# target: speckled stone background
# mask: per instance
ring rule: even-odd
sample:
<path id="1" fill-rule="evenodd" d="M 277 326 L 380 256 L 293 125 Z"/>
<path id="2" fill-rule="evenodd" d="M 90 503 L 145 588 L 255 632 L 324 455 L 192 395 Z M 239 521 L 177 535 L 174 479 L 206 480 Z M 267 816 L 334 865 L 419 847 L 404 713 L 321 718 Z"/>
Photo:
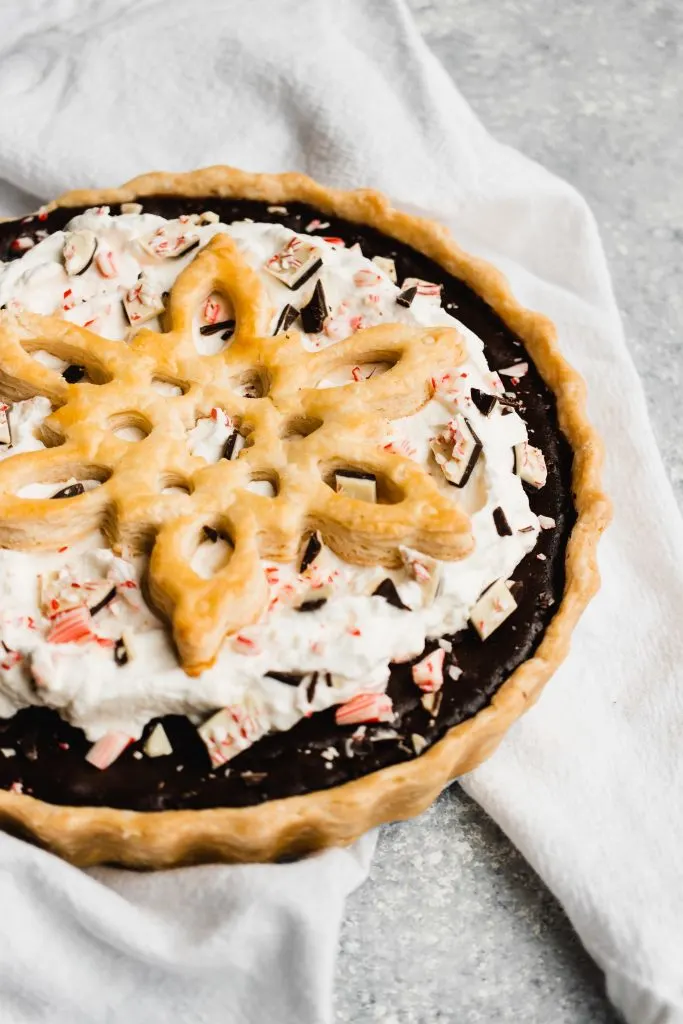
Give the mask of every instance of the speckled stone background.
<path id="1" fill-rule="evenodd" d="M 683 371 L 683 4 L 679 0 L 428 0 L 409 0 L 420 29 L 483 122 L 498 138 L 522 150 L 577 186 L 588 199 L 600 226 L 629 343 L 645 385 L 655 429 L 679 500 L 683 502 L 683 425 L 678 396 Z M 585 954 L 558 904 L 493 823 L 454 785 L 423 818 L 383 829 L 369 882 L 351 897 L 342 936 L 337 989 L 338 1022 L 398 1024 L 503 1024 L 615 1024 L 617 1017 L 605 999 L 601 974 Z"/>

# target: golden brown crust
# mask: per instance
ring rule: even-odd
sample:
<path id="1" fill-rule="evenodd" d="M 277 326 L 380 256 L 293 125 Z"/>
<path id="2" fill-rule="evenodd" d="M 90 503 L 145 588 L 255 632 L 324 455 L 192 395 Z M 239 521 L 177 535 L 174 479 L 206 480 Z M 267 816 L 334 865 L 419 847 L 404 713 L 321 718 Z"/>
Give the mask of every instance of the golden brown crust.
<path id="1" fill-rule="evenodd" d="M 339 787 L 246 808 L 148 812 L 54 806 L 21 794 L 0 792 L 0 823 L 5 829 L 44 846 L 78 865 L 114 862 L 137 868 L 157 868 L 210 861 L 266 861 L 348 843 L 376 824 L 412 816 L 427 807 L 450 780 L 474 768 L 494 751 L 508 727 L 537 699 L 546 681 L 566 656 L 574 625 L 599 584 L 596 554 L 598 538 L 610 520 L 610 504 L 601 487 L 602 443 L 585 416 L 585 387 L 582 379 L 566 362 L 559 351 L 554 326 L 546 317 L 519 306 L 502 274 L 492 266 L 463 252 L 442 225 L 395 210 L 381 194 L 365 190 L 346 192 L 327 188 L 300 174 L 252 175 L 229 167 L 214 167 L 185 174 L 152 173 L 135 179 L 119 189 L 69 192 L 47 208 L 118 203 L 153 194 L 206 195 L 260 199 L 276 204 L 299 200 L 340 217 L 368 224 L 426 254 L 479 293 L 521 338 L 540 373 L 557 398 L 559 423 L 574 452 L 572 483 L 577 519 L 567 547 L 565 594 L 534 656 L 517 668 L 483 711 L 452 729 L 428 751 L 408 763 L 389 767 Z"/>

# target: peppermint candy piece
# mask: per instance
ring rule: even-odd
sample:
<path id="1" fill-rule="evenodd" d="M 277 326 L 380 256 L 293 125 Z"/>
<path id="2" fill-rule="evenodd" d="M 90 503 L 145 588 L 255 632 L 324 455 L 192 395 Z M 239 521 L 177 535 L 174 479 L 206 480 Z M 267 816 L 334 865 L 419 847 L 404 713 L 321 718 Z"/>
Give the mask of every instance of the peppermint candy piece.
<path id="1" fill-rule="evenodd" d="M 462 414 L 458 414 L 447 425 L 430 443 L 436 461 L 449 483 L 458 488 L 463 488 L 469 479 L 482 451 L 482 443 L 469 422 Z"/>
<path id="2" fill-rule="evenodd" d="M 105 770 L 114 762 L 133 741 L 131 737 L 121 731 L 109 731 L 97 741 L 93 745 L 85 756 L 85 760 L 100 770 Z"/>
<path id="3" fill-rule="evenodd" d="M 161 294 L 155 290 L 143 273 L 132 288 L 127 292 L 122 301 L 127 318 L 132 326 L 138 326 L 153 319 L 164 312 L 164 303 Z"/>
<path id="4" fill-rule="evenodd" d="M 394 720 L 393 705 L 391 699 L 387 694 L 365 693 L 360 693 L 336 708 L 335 721 L 337 725 L 349 725 L 362 723 L 383 722 L 389 722 Z"/>
<path id="5" fill-rule="evenodd" d="M 493 583 L 480 597 L 470 611 L 470 623 L 482 640 L 486 640 L 517 608 L 517 603 L 510 590 L 507 581 L 501 578 Z"/>
<path id="6" fill-rule="evenodd" d="M 437 648 L 411 667 L 413 682 L 425 693 L 435 693 L 441 689 L 444 679 L 444 664 L 445 652 L 441 647 Z"/>
<path id="7" fill-rule="evenodd" d="M 79 605 L 68 610 L 60 612 L 54 617 L 52 627 L 46 638 L 47 642 L 56 644 L 69 643 L 80 643 L 90 640 L 96 640 L 97 636 L 92 629 L 92 619 L 89 609 L 83 605 Z"/>
<path id="8" fill-rule="evenodd" d="M 308 280 L 322 267 L 322 260 L 316 246 L 308 243 L 294 235 L 285 248 L 269 258 L 265 264 L 265 270 L 291 290 L 296 290 Z"/>
<path id="9" fill-rule="evenodd" d="M 139 245 L 153 257 L 163 259 L 176 258 L 184 254 L 194 247 L 199 245 L 199 237 L 186 229 L 186 224 L 178 221 L 162 225 L 149 235 L 138 238 Z"/>
<path id="10" fill-rule="evenodd" d="M 414 288 L 416 289 L 416 295 L 424 298 L 431 305 L 439 306 L 441 302 L 441 295 L 442 285 L 420 279 L 411 277 L 404 280 L 402 286 L 402 292 Z"/>
<path id="11" fill-rule="evenodd" d="M 90 266 L 95 256 L 98 244 L 96 235 L 88 229 L 83 229 L 67 233 L 65 239 L 63 247 L 63 257 L 65 270 L 68 276 L 78 276 L 84 273 Z"/>
<path id="12" fill-rule="evenodd" d="M 356 470 L 339 470 L 334 473 L 336 491 L 344 496 L 371 503 L 377 503 L 377 493 L 376 478 L 373 474 Z"/>
<path id="13" fill-rule="evenodd" d="M 397 274 L 395 262 L 392 258 L 379 256 L 375 256 L 372 260 L 389 278 L 395 285 L 397 282 Z"/>
<path id="14" fill-rule="evenodd" d="M 9 405 L 0 402 L 0 445 L 11 446 L 11 436 L 9 420 Z"/>
<path id="15" fill-rule="evenodd" d="M 547 477 L 547 469 L 544 456 L 542 451 L 526 442 L 522 442 L 514 445 L 514 463 L 515 473 L 523 480 L 539 490 L 545 485 Z"/>
<path id="16" fill-rule="evenodd" d="M 267 731 L 259 719 L 257 712 L 245 705 L 232 705 L 218 711 L 199 727 L 198 733 L 205 745 L 213 767 L 219 767 L 250 746 Z"/>
<path id="17" fill-rule="evenodd" d="M 144 744 L 144 751 L 147 756 L 154 758 L 169 755 L 173 753 L 173 748 L 161 723 L 157 723 Z"/>

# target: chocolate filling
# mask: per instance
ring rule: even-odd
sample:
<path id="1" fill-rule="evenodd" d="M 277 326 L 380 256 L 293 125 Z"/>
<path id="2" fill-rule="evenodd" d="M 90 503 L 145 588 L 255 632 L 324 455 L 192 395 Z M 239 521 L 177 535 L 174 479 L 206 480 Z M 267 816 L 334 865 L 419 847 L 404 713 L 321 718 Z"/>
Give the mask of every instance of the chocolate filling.
<path id="1" fill-rule="evenodd" d="M 282 223 L 298 233 L 315 217 L 331 222 L 326 234 L 343 238 L 348 246 L 359 243 L 365 256 L 393 258 L 400 281 L 411 277 L 442 284 L 442 305 L 482 339 L 489 364 L 496 370 L 529 360 L 529 371 L 514 387 L 518 408 L 527 423 L 530 443 L 544 451 L 549 479 L 540 491 L 525 485 L 533 512 L 555 519 L 556 529 L 541 531 L 537 545 L 514 571 L 516 610 L 484 643 L 469 629 L 448 637 L 454 652 L 445 654 L 444 682 L 438 714 L 425 710 L 411 676 L 411 664 L 392 665 L 388 691 L 398 716 L 390 731 L 383 725 L 368 725 L 361 738 L 352 738 L 357 726 L 336 727 L 333 708 L 301 720 L 293 729 L 265 737 L 227 764 L 228 776 L 223 768 L 212 772 L 205 748 L 189 718 L 170 715 L 150 722 L 140 740 L 130 745 L 117 761 L 102 772 L 83 759 L 90 745 L 81 731 L 63 722 L 55 711 L 43 707 L 23 709 L 9 720 L 0 720 L 0 748 L 15 749 L 15 757 L 0 756 L 0 787 L 21 782 L 26 793 L 57 804 L 102 805 L 143 810 L 247 805 L 333 786 L 414 757 L 409 737 L 415 732 L 431 745 L 450 728 L 484 708 L 509 674 L 535 651 L 563 593 L 565 546 L 575 519 L 571 490 L 572 453 L 558 426 L 554 396 L 544 384 L 519 339 L 480 297 L 430 259 L 369 227 L 344 221 L 299 203 L 288 203 L 288 213 L 269 212 L 265 202 L 211 198 L 152 197 L 141 200 L 145 211 L 170 218 L 211 209 L 226 223 L 250 217 L 253 221 Z M 58 231 L 82 208 L 56 209 L 43 221 L 0 223 L 0 260 L 7 261 L 23 254 L 11 248 L 16 237 L 34 238 L 36 230 Z M 174 751 L 164 758 L 134 758 L 160 719 Z M 274 671 L 268 675 L 297 686 L 300 677 Z M 456 681 L 449 679 L 447 668 L 455 662 L 463 671 Z M 128 653 L 122 641 L 114 654 L 122 665 Z M 311 691 L 326 681 L 325 674 L 312 679 Z M 321 756 L 332 746 L 339 754 L 329 761 Z M 431 640 L 417 660 L 437 647 Z"/>

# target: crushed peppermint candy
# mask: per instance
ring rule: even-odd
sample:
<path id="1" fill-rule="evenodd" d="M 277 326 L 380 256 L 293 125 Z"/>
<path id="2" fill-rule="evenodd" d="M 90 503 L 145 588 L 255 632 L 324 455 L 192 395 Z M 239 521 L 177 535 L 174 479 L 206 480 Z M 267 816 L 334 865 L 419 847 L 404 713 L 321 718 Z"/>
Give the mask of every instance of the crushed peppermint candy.
<path id="1" fill-rule="evenodd" d="M 528 373 L 529 365 L 527 362 L 521 362 L 507 368 L 503 368 L 498 371 L 499 374 L 517 379 L 524 377 Z"/>
<path id="2" fill-rule="evenodd" d="M 123 752 L 133 741 L 132 737 L 120 731 L 109 731 L 94 743 L 86 755 L 85 760 L 100 770 L 104 770 L 114 763 Z"/>
<path id="3" fill-rule="evenodd" d="M 443 679 L 445 651 L 438 646 L 436 649 L 412 666 L 411 672 L 414 683 L 424 692 L 435 692 L 442 688 Z"/>
<path id="4" fill-rule="evenodd" d="M 439 284 L 412 277 L 404 280 L 402 284 L 402 294 L 415 287 L 416 295 L 422 297 L 429 302 L 429 304 L 440 306 L 442 286 Z"/>
<path id="5" fill-rule="evenodd" d="M 515 472 L 522 480 L 539 489 L 545 485 L 547 478 L 547 469 L 544 456 L 542 451 L 526 442 L 520 442 L 514 446 L 514 464 Z"/>
<path id="6" fill-rule="evenodd" d="M 260 718 L 257 708 L 245 705 L 231 705 L 218 711 L 199 727 L 198 733 L 205 745 L 213 768 L 219 767 L 261 738 L 267 730 Z"/>
<path id="7" fill-rule="evenodd" d="M 508 581 L 501 578 L 486 589 L 472 608 L 470 614 L 470 622 L 482 640 L 486 640 L 517 608 L 517 603 L 510 590 Z"/>
<path id="8" fill-rule="evenodd" d="M 394 720 L 393 705 L 391 699 L 387 694 L 367 693 L 360 693 L 337 707 L 335 714 L 335 721 L 337 725 L 346 725 L 377 722 L 389 722 Z"/>
<path id="9" fill-rule="evenodd" d="M 292 290 L 296 290 L 314 275 L 322 265 L 322 260 L 318 248 L 312 244 L 308 244 L 294 235 L 284 248 L 273 255 L 267 260 L 264 266 L 265 270 L 282 283 Z"/>
<path id="10" fill-rule="evenodd" d="M 68 643 L 81 643 L 92 640 L 97 640 L 97 636 L 92 628 L 92 617 L 88 608 L 81 604 L 76 607 L 57 613 L 54 618 L 52 627 L 46 638 L 49 643 L 59 644 Z"/>

